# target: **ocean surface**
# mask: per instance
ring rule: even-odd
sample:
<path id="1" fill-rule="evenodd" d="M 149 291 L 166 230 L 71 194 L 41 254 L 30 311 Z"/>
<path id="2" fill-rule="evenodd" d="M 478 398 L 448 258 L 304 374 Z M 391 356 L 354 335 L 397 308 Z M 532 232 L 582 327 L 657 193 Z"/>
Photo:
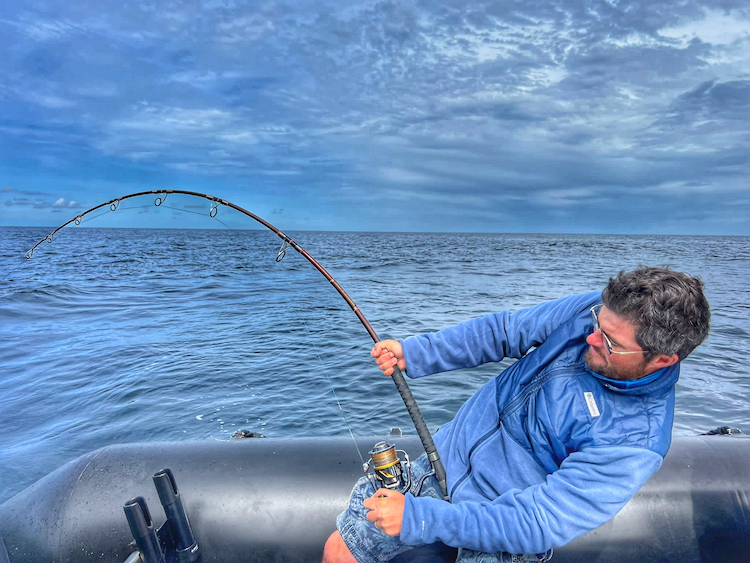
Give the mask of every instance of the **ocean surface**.
<path id="1" fill-rule="evenodd" d="M 372 341 L 349 307 L 320 273 L 293 249 L 277 262 L 281 240 L 268 230 L 252 230 L 252 221 L 240 216 L 222 221 L 222 229 L 191 230 L 106 228 L 106 220 L 66 228 L 25 260 L 24 253 L 50 232 L 50 228 L 0 228 L 0 503 L 75 456 L 112 443 L 232 439 L 233 432 L 243 428 L 273 437 L 328 436 L 382 434 L 395 425 L 414 435 L 410 420 L 391 380 L 382 376 L 369 355 Z M 570 294 L 603 288 L 611 274 L 640 264 L 667 265 L 702 277 L 714 316 L 709 340 L 684 362 L 677 390 L 676 435 L 697 434 L 726 424 L 750 433 L 750 238 L 664 236 L 362 233 L 290 232 L 291 236 L 330 272 L 364 313 L 381 338 L 400 337 L 435 330 L 472 317 L 504 309 L 514 309 Z M 480 386 L 502 370 L 506 362 L 409 381 L 431 430 L 450 420 L 462 403 Z"/>

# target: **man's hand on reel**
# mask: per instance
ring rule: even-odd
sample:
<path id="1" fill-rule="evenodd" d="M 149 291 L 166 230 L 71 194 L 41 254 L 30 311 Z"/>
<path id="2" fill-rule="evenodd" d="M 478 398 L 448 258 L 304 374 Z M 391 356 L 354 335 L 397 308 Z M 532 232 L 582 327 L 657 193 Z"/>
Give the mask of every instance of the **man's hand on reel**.
<path id="1" fill-rule="evenodd" d="M 399 492 L 389 489 L 381 488 L 372 496 L 363 502 L 364 507 L 368 509 L 367 519 L 375 524 L 375 526 L 389 536 L 399 536 L 401 532 L 405 502 L 405 496 Z"/>

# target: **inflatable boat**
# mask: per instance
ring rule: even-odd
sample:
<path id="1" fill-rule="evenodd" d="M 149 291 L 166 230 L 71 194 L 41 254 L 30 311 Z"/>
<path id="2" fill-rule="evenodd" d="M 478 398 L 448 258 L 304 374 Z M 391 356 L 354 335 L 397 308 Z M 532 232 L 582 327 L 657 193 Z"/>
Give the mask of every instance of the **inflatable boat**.
<path id="1" fill-rule="evenodd" d="M 212 442 L 158 443 L 109 446 L 77 458 L 0 505 L 0 563 L 63 563 L 165 561 L 220 563 L 319 562 L 326 539 L 334 531 L 336 515 L 344 509 L 353 484 L 362 474 L 362 464 L 350 439 L 274 439 L 262 438 Z M 662 468 L 613 520 L 554 552 L 555 562 L 643 563 L 648 562 L 750 562 L 750 438 L 715 435 L 676 438 Z M 400 557 L 399 561 L 453 561 L 457 550 L 437 544 Z M 423 451 L 417 437 L 389 438 L 415 458 Z M 360 450 L 366 451 L 383 437 L 358 440 Z M 155 546 L 155 553 L 146 553 L 146 535 Z"/>

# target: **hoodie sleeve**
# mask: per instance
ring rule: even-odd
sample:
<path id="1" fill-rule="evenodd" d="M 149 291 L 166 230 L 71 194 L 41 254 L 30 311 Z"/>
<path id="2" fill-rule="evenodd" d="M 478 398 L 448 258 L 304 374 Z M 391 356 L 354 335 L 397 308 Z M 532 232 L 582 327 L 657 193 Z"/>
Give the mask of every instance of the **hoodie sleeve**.
<path id="1" fill-rule="evenodd" d="M 449 546 L 466 548 L 489 553 L 505 551 L 511 553 L 542 553 L 550 548 L 562 546 L 613 518 L 660 467 L 663 459 L 659 454 L 641 448 L 615 446 L 609 447 L 592 447 L 572 454 L 565 459 L 558 470 L 548 476 L 545 482 L 523 489 L 511 489 L 492 502 L 466 502 L 454 504 L 431 498 L 407 495 L 400 539 L 411 546 L 441 541 Z"/>
<path id="2" fill-rule="evenodd" d="M 488 362 L 497 362 L 507 357 L 520 359 L 529 349 L 542 343 L 552 331 L 565 321 L 601 300 L 601 292 L 591 292 L 547 302 L 512 313 L 508 311 L 483 316 L 434 333 L 411 337 L 401 341 L 408 375 L 412 378 L 458 369 L 475 367 Z"/>

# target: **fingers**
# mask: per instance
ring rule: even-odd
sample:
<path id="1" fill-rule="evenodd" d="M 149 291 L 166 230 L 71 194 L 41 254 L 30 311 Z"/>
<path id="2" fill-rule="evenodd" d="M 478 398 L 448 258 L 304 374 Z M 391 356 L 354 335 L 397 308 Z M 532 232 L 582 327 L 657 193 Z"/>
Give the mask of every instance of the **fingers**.
<path id="1" fill-rule="evenodd" d="M 387 376 L 393 375 L 393 367 L 397 365 L 398 360 L 392 352 L 387 352 L 378 357 L 376 361 L 381 370 Z"/>
<path id="2" fill-rule="evenodd" d="M 377 358 L 381 354 L 384 349 L 385 351 L 385 347 L 383 342 L 377 342 L 371 351 L 371 356 L 375 358 Z"/>
<path id="3" fill-rule="evenodd" d="M 368 509 L 367 520 L 371 522 L 384 533 L 391 536 L 395 536 L 400 535 L 403 517 L 403 502 L 404 498 L 402 494 L 392 490 L 386 489 L 379 489 L 376 493 L 369 498 L 363 501 L 364 507 Z"/>
<path id="4" fill-rule="evenodd" d="M 367 520 L 374 523 L 377 528 L 380 528 L 379 521 L 382 516 L 380 508 L 382 508 L 382 503 L 381 499 L 388 495 L 383 494 L 386 489 L 379 489 L 376 493 L 363 501 L 363 505 L 368 511 L 366 516 Z"/>
<path id="5" fill-rule="evenodd" d="M 363 506 L 372 512 L 368 513 L 368 518 L 379 506 L 379 500 L 385 498 L 392 496 L 393 491 L 384 488 L 380 488 L 370 497 L 363 501 Z"/>
<path id="6" fill-rule="evenodd" d="M 402 371 L 406 371 L 406 366 L 405 361 L 397 356 L 384 360 L 383 365 L 379 368 L 384 371 L 384 375 L 388 376 L 392 375 L 396 366 Z"/>
<path id="7" fill-rule="evenodd" d="M 402 356 L 402 349 L 401 345 L 398 341 L 394 340 L 384 340 L 376 343 L 371 351 L 371 356 L 375 358 L 379 357 L 382 353 L 387 352 L 393 352 L 398 356 Z"/>
<path id="8" fill-rule="evenodd" d="M 376 343 L 371 351 L 371 356 L 377 358 L 381 353 L 389 351 L 392 347 L 392 344 L 396 341 L 390 340 L 384 340 Z"/>
<path id="9" fill-rule="evenodd" d="M 393 340 L 385 340 L 375 344 L 371 352 L 371 356 L 376 359 L 376 363 L 386 376 L 392 375 L 394 371 L 394 366 L 398 366 L 401 370 L 405 370 L 405 363 L 403 359 L 403 352 L 401 344 L 397 341 Z"/>

